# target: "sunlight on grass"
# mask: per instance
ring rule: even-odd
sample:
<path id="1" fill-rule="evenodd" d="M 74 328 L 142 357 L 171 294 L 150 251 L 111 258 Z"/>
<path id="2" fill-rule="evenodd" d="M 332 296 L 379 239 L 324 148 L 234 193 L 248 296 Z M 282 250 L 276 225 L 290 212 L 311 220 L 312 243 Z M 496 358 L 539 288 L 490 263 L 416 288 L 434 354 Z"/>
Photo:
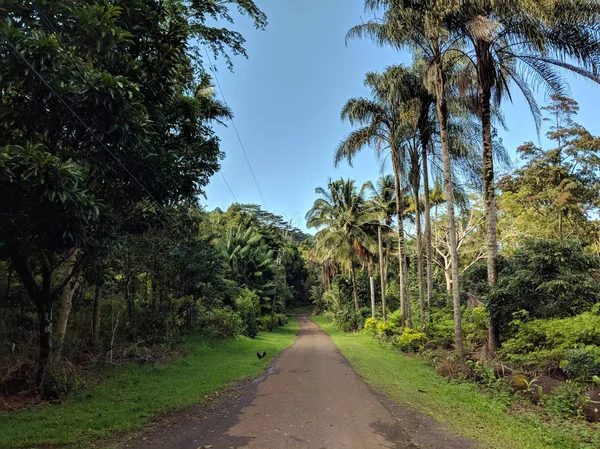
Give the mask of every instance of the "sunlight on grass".
<path id="1" fill-rule="evenodd" d="M 36 445 L 78 443 L 112 435 L 116 432 L 134 429 L 142 425 L 153 416 L 166 411 L 203 403 L 206 395 L 245 377 L 258 375 L 264 371 L 273 357 L 293 343 L 299 328 L 296 320 L 292 317 L 286 326 L 277 329 L 272 333 L 261 333 L 255 339 L 241 338 L 235 341 L 208 341 L 198 338 L 186 344 L 186 356 L 158 366 L 139 366 L 134 364 L 112 369 L 102 384 L 74 395 L 60 405 L 47 405 L 15 413 L 0 412 L 0 447 L 31 447 Z M 254 353 L 265 350 L 268 356 L 259 360 Z"/>
<path id="2" fill-rule="evenodd" d="M 484 443 L 487 447 L 502 449 L 569 449 L 590 448 L 594 446 L 585 446 L 571 437 L 551 428 L 532 414 L 517 416 L 507 414 L 506 405 L 481 393 L 474 384 L 450 382 L 436 373 L 424 360 L 416 357 L 408 357 L 396 350 L 383 346 L 371 337 L 362 333 L 354 334 L 342 332 L 326 318 L 319 316 L 311 318 L 325 331 L 330 335 L 336 345 L 364 380 L 396 401 L 401 404 L 429 414 L 438 421 L 450 424 L 458 434 Z"/>

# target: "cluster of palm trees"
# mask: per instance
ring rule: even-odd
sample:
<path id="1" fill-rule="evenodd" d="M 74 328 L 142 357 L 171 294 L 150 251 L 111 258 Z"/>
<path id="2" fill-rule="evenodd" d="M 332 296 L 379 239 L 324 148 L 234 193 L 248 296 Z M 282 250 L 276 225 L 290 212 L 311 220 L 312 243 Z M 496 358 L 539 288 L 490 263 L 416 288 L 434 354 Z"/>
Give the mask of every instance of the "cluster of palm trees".
<path id="1" fill-rule="evenodd" d="M 560 71 L 572 72 L 600 83 L 600 2 L 591 0 L 365 0 L 365 9 L 376 18 L 350 29 L 346 39 L 367 38 L 377 44 L 410 51 L 415 58 L 412 67 L 393 66 L 381 74 L 367 73 L 365 84 L 372 90 L 371 98 L 349 99 L 342 111 L 342 118 L 359 127 L 344 139 L 336 151 L 336 161 L 351 161 L 362 148 L 372 148 L 380 158 L 389 155 L 394 174 L 398 249 L 403 320 L 410 326 L 411 319 L 403 223 L 404 186 L 410 186 L 414 202 L 420 310 L 423 317 L 433 291 L 431 228 L 429 197 L 429 179 L 438 171 L 443 181 L 448 219 L 448 236 L 451 264 L 455 346 L 458 355 L 463 354 L 459 282 L 459 260 L 455 214 L 455 191 L 467 177 L 483 189 L 486 215 L 488 283 L 493 286 L 497 279 L 497 246 L 494 164 L 502 154 L 494 139 L 494 126 L 502 126 L 501 104 L 504 99 L 511 99 L 513 89 L 519 91 L 528 103 L 539 130 L 540 112 L 533 93 L 540 86 L 552 93 L 561 93 L 567 88 Z M 497 326 L 491 321 L 489 329 L 489 348 L 492 355 L 499 343 Z M 331 226 L 317 212 L 309 217 L 309 226 Z M 360 245 L 354 243 L 354 254 L 360 254 Z M 340 251 L 351 251 L 350 246 L 340 247 Z M 422 230 L 421 213 L 426 223 Z"/>
<path id="2" fill-rule="evenodd" d="M 387 283 L 387 268 L 392 245 L 386 239 L 396 211 L 396 197 L 393 176 L 384 174 L 374 186 L 370 181 L 357 188 L 355 181 L 342 179 L 329 182 L 326 188 L 317 187 L 316 193 L 320 195 L 306 216 L 308 227 L 321 228 L 315 239 L 314 254 L 323 267 L 323 279 L 328 289 L 331 287 L 331 280 L 340 270 L 350 273 L 355 310 L 359 310 L 356 276 L 356 263 L 360 264 L 363 269 L 367 269 L 370 280 L 371 302 L 372 316 L 375 317 L 375 290 L 374 277 L 375 265 L 378 261 L 381 281 L 381 292 L 384 321 L 386 318 L 385 292 Z"/>

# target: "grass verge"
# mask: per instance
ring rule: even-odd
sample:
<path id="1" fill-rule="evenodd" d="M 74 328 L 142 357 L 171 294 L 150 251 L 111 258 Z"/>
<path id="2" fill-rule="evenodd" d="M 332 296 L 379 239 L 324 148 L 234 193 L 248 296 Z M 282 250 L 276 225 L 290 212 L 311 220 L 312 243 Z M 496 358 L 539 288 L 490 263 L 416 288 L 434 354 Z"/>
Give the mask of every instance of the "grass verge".
<path id="1" fill-rule="evenodd" d="M 233 341 L 209 341 L 199 338 L 191 340 L 184 346 L 184 356 L 161 365 L 139 366 L 132 364 L 110 370 L 105 380 L 98 386 L 79 392 L 58 405 L 46 405 L 12 413 L 0 412 L 0 448 L 11 448 L 74 444 L 80 444 L 133 429 L 142 425 L 150 418 L 161 413 L 203 403 L 207 394 L 250 376 L 259 376 L 276 355 L 293 343 L 299 329 L 297 320 L 292 317 L 287 324 L 271 333 L 261 333 L 254 339 L 243 338 Z M 260 360 L 254 355 L 258 351 L 266 351 L 268 356 Z"/>
<path id="2" fill-rule="evenodd" d="M 326 332 L 330 335 L 338 348 L 364 380 L 398 403 L 429 414 L 439 422 L 450 424 L 457 434 L 482 442 L 486 447 L 501 449 L 578 449 L 599 447 L 593 444 L 583 444 L 580 439 L 566 432 L 551 427 L 536 416 L 531 414 L 510 415 L 505 401 L 486 395 L 479 391 L 476 385 L 469 383 L 450 382 L 437 374 L 433 368 L 424 360 L 417 357 L 409 357 L 392 348 L 384 346 L 371 337 L 363 333 L 351 334 L 340 331 L 333 323 L 321 316 L 311 317 Z"/>

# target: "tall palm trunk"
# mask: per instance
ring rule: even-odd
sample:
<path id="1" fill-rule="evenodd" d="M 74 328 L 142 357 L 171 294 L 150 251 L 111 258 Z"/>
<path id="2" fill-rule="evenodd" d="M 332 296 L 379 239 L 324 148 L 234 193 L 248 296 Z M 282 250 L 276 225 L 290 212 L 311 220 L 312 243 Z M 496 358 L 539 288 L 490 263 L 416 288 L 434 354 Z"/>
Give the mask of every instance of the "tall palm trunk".
<path id="1" fill-rule="evenodd" d="M 418 149 L 415 147 L 412 157 L 411 182 L 415 207 L 415 215 L 417 264 L 418 291 L 419 291 L 420 320 L 421 326 L 425 326 L 425 290 L 423 274 L 423 261 L 422 240 L 422 236 L 420 210 L 420 197 L 419 193 L 420 185 L 420 173 Z"/>
<path id="2" fill-rule="evenodd" d="M 382 309 L 383 319 L 384 325 L 387 321 L 386 301 L 385 294 L 386 287 L 385 284 L 386 280 L 384 275 L 385 271 L 385 267 L 383 251 L 382 233 L 381 226 L 378 226 L 378 249 L 379 259 L 380 275 L 381 293 Z"/>
<path id="3" fill-rule="evenodd" d="M 427 307 L 431 307 L 431 302 L 433 291 L 433 251 L 432 244 L 431 221 L 429 189 L 428 161 L 427 152 L 430 140 L 430 136 L 427 122 L 426 114 L 421 121 L 420 131 L 421 145 L 421 161 L 424 192 L 424 207 L 425 229 L 424 233 L 425 241 L 426 268 L 427 284 Z M 428 106 L 424 111 L 428 112 L 429 108 Z"/>
<path id="4" fill-rule="evenodd" d="M 369 262 L 368 267 L 368 272 L 370 284 L 371 305 L 372 317 L 374 320 L 375 318 L 375 287 L 373 275 L 373 266 L 372 262 Z"/>
<path id="5" fill-rule="evenodd" d="M 355 309 L 357 311 L 359 310 L 359 306 L 357 293 L 356 278 L 354 263 L 354 261 L 352 258 L 351 263 L 351 275 L 353 290 L 353 295 L 354 299 Z"/>
<path id="6" fill-rule="evenodd" d="M 482 126 L 483 168 L 484 192 L 484 198 L 486 213 L 487 241 L 487 262 L 488 284 L 491 288 L 497 281 L 497 254 L 498 250 L 497 239 L 497 214 L 495 192 L 493 157 L 491 125 L 491 98 L 493 65 L 490 52 L 490 43 L 484 40 L 478 39 L 476 45 L 478 80 L 479 88 L 480 110 Z M 500 343 L 498 326 L 495 319 L 490 318 L 488 344 L 489 353 L 493 356 Z"/>
<path id="7" fill-rule="evenodd" d="M 444 180 L 447 204 L 449 227 L 449 234 L 451 258 L 452 284 L 454 319 L 455 349 L 459 357 L 463 358 L 464 354 L 460 305 L 459 276 L 456 222 L 455 223 L 454 201 L 449 144 L 449 138 L 447 125 L 448 115 L 445 93 L 445 77 L 441 68 L 438 63 L 436 69 L 436 108 L 440 129 L 440 133 L 442 152 Z"/>
<path id="8" fill-rule="evenodd" d="M 404 229 L 403 224 L 404 216 L 402 208 L 402 196 L 401 192 L 397 160 L 393 155 L 395 189 L 396 197 L 396 205 L 398 221 L 398 232 L 397 230 L 399 248 L 398 252 L 399 264 L 400 297 L 401 307 L 402 323 L 408 327 L 412 327 L 412 323 L 410 305 L 410 299 L 408 285 L 405 242 L 404 235 Z"/>

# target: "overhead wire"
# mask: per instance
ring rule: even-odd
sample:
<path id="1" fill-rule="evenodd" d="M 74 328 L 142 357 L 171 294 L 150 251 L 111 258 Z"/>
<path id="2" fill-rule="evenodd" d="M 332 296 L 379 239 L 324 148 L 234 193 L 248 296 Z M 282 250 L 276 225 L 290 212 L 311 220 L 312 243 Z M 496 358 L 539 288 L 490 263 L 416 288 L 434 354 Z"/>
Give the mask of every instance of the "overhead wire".
<path id="1" fill-rule="evenodd" d="M 57 92 L 35 68 L 29 61 L 16 47 L 8 38 L 6 41 L 9 46 L 23 61 L 42 82 L 85 128 L 90 134 L 100 145 L 118 164 L 148 195 L 164 212 L 168 212 L 161 203 L 157 201 L 149 190 L 118 158 L 104 143 L 96 134 L 85 122 Z"/>
<path id="2" fill-rule="evenodd" d="M 261 198 L 262 202 L 266 209 L 268 209 L 263 195 L 256 177 L 244 146 L 238 130 L 235 124 L 233 117 L 229 117 L 236 135 L 244 156 L 250 172 L 254 181 L 256 187 Z M 215 67 L 211 63 L 210 56 L 206 47 L 203 43 L 204 48 L 207 58 L 207 62 L 215 80 L 218 88 L 220 92 L 222 98 L 225 103 L 227 102 L 218 78 Z"/>

